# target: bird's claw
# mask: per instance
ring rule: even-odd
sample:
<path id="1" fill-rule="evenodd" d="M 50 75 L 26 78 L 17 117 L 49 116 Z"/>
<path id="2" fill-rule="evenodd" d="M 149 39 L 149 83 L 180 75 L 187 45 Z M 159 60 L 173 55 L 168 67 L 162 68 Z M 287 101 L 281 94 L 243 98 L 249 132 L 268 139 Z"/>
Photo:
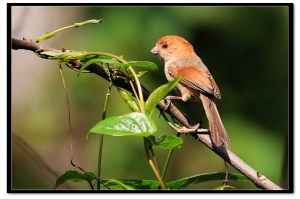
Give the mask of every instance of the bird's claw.
<path id="1" fill-rule="evenodd" d="M 167 107 L 163 110 L 166 111 L 169 107 L 170 109 L 171 101 L 167 96 L 164 100 L 164 102 L 166 106 Z"/>

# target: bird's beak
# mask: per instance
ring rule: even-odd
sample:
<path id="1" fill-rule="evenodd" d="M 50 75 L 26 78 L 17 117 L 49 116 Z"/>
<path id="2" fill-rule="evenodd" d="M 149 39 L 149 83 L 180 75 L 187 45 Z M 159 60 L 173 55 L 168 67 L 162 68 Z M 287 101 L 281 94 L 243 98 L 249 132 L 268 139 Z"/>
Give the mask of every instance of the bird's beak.
<path id="1" fill-rule="evenodd" d="M 159 53 L 156 47 L 152 48 L 152 50 L 150 52 L 154 54 L 158 54 Z"/>

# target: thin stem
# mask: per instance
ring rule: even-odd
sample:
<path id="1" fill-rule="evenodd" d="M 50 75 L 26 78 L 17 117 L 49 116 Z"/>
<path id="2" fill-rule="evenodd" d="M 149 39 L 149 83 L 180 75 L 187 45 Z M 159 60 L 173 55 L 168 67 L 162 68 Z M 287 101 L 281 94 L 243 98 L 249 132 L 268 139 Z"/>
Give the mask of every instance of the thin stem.
<path id="1" fill-rule="evenodd" d="M 164 178 L 166 174 L 167 169 L 172 155 L 174 150 L 174 148 L 170 150 L 167 157 L 162 173 L 162 178 L 164 181 Z M 167 122 L 169 124 L 173 126 L 168 119 L 164 113 L 164 112 L 161 111 L 161 114 L 163 117 Z M 180 133 L 178 131 L 177 133 L 177 137 L 180 137 Z M 173 121 L 174 123 L 174 120 Z"/>
<path id="2" fill-rule="evenodd" d="M 130 70 L 134 78 L 138 89 L 139 99 L 141 107 L 141 112 L 143 113 L 145 112 L 145 108 L 143 96 L 142 89 L 138 78 L 135 72 L 131 66 L 128 68 Z"/>
<path id="3" fill-rule="evenodd" d="M 140 103 L 139 102 L 141 112 L 144 113 L 145 111 L 144 100 L 141 86 L 138 78 L 135 72 L 131 66 L 129 66 L 128 69 L 132 74 L 136 83 L 137 88 L 138 90 L 138 94 L 137 99 L 139 99 Z M 101 55 L 108 56 L 114 58 L 118 60 L 122 63 L 127 64 L 127 61 L 122 58 L 117 56 L 113 54 L 102 52 L 88 52 L 90 53 L 86 53 L 86 55 Z M 134 91 L 134 86 L 133 89 Z"/>
<path id="4" fill-rule="evenodd" d="M 102 183 L 103 185 L 104 186 L 108 189 L 110 190 L 110 188 L 101 182 L 103 181 L 99 178 L 97 177 L 95 177 L 89 173 L 85 171 L 85 170 L 78 166 L 72 161 L 74 160 L 71 160 L 71 162 L 72 166 L 76 167 L 80 170 L 84 172 L 85 174 L 90 176 L 96 180 L 100 183 Z"/>
<path id="5" fill-rule="evenodd" d="M 127 62 L 127 61 L 120 57 L 113 54 L 102 52 L 89 52 L 85 54 L 88 55 L 101 55 L 108 56 L 114 58 L 118 60 L 122 63 L 126 64 Z"/>
<path id="6" fill-rule="evenodd" d="M 165 190 L 166 188 L 166 187 L 160 175 L 158 170 L 157 169 L 157 164 L 156 167 L 154 163 L 149 152 L 149 150 L 152 144 L 148 139 L 149 138 L 144 137 L 144 145 L 146 154 L 150 165 L 154 173 L 160 184 L 160 187 Z"/>
<path id="7" fill-rule="evenodd" d="M 74 152 L 72 138 L 71 120 L 70 107 L 70 103 L 67 90 L 67 86 L 63 75 L 61 64 L 59 64 L 59 69 L 62 80 L 63 85 L 66 96 L 68 111 L 68 117 L 69 133 L 69 137 L 71 152 L 71 161 L 73 161 L 74 156 Z"/>
<path id="8" fill-rule="evenodd" d="M 97 176 L 100 178 L 101 174 L 102 156 L 103 143 L 104 137 L 103 135 L 102 135 L 100 135 L 99 144 L 98 160 Z M 101 182 L 97 181 L 97 190 L 100 190 L 100 183 Z"/>
<path id="9" fill-rule="evenodd" d="M 94 190 L 93 184 L 90 182 L 88 182 L 92 190 Z M 100 182 L 99 183 L 100 185 Z"/>
<path id="10" fill-rule="evenodd" d="M 166 190 L 166 187 L 161 177 L 158 172 L 155 168 L 155 166 L 152 160 L 150 159 L 148 159 L 149 163 L 157 178 L 160 184 L 160 187 L 164 190 Z"/>
<path id="11" fill-rule="evenodd" d="M 93 24 L 102 22 L 102 19 L 98 20 L 94 19 L 92 20 L 90 20 L 82 22 L 76 23 L 72 25 L 64 27 L 49 33 L 47 33 L 43 35 L 38 38 L 37 37 L 36 43 L 43 41 L 52 37 L 56 35 L 57 35 L 57 33 L 70 28 L 77 28 L 77 27 L 89 24 Z"/>
<path id="12" fill-rule="evenodd" d="M 162 177 L 162 180 L 164 180 L 165 175 L 170 161 L 172 154 L 174 150 L 174 148 L 169 151 L 169 152 L 164 166 L 161 177 Z"/>
<path id="13" fill-rule="evenodd" d="M 175 148 L 173 148 L 169 151 L 164 167 L 162 173 L 162 178 L 164 181 L 164 178 L 166 174 L 167 169 L 172 155 Z M 181 134 L 179 133 L 177 133 L 177 137 L 180 137 Z"/>
<path id="14" fill-rule="evenodd" d="M 130 84 L 132 88 L 132 90 L 134 94 L 134 96 L 135 96 L 140 108 L 141 112 L 142 112 L 141 106 L 142 108 L 142 106 L 138 96 L 134 87 L 132 81 L 129 81 Z"/>
<path id="15" fill-rule="evenodd" d="M 97 175 L 99 176 L 100 179 L 101 173 L 102 158 L 102 154 L 103 144 L 104 136 L 102 135 L 100 135 L 99 146 L 98 163 Z M 112 81 L 111 81 L 108 88 L 107 94 L 105 99 L 103 112 L 102 117 L 102 119 L 103 121 L 106 117 L 107 107 L 113 83 Z M 97 181 L 97 188 L 99 191 L 100 187 L 100 183 L 101 182 Z"/>
<path id="16" fill-rule="evenodd" d="M 228 164 L 224 159 L 225 168 L 226 166 L 226 171 L 225 180 L 223 181 L 223 185 L 227 185 L 228 184 L 228 180 L 229 168 Z"/>
<path id="17" fill-rule="evenodd" d="M 154 164 L 159 174 L 160 174 L 160 173 L 157 161 L 156 160 L 154 152 L 152 147 L 150 147 L 149 150 L 151 153 Z"/>

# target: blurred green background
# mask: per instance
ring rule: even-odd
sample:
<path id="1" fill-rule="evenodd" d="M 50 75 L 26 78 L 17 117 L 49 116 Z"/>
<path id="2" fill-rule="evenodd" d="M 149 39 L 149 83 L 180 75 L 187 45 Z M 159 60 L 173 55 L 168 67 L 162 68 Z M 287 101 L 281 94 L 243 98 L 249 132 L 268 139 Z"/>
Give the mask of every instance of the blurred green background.
<path id="1" fill-rule="evenodd" d="M 127 60 L 145 60 L 154 62 L 161 68 L 158 74 L 149 72 L 141 78 L 142 84 L 151 91 L 166 82 L 163 70 L 163 63 L 150 52 L 159 38 L 166 35 L 179 35 L 188 40 L 211 72 L 221 91 L 222 100 L 216 100 L 218 109 L 231 140 L 232 151 L 249 165 L 283 188 L 288 188 L 288 30 L 288 7 L 188 6 L 143 7 L 135 6 L 117 7 L 113 6 L 83 7 L 35 7 L 12 7 L 12 37 L 20 39 L 23 37 L 34 40 L 47 31 L 52 31 L 71 24 L 91 19 L 103 19 L 103 23 L 67 30 L 41 44 L 58 49 L 64 48 L 75 50 L 98 51 L 121 55 Z M 12 50 L 12 132 L 12 189 L 52 189 L 56 178 L 67 170 L 75 169 L 70 163 L 71 156 L 68 129 L 67 104 L 58 68 L 58 62 L 40 59 L 31 52 L 22 50 Z M 78 78 L 76 73 L 64 67 L 64 72 L 71 104 L 71 118 L 73 134 L 74 162 L 87 171 L 97 173 L 97 165 L 99 136 L 92 133 L 86 141 L 86 135 L 90 128 L 101 119 L 104 101 L 108 85 L 106 81 L 93 74 L 84 74 Z M 156 179 L 145 157 L 142 137 L 110 137 L 106 136 L 104 140 L 102 178 Z M 181 148 L 174 151 L 166 178 L 166 182 L 202 173 L 213 172 L 225 172 L 223 160 L 199 142 L 188 136 L 182 136 L 184 142 Z M 114 88 L 109 103 L 107 117 L 120 115 L 130 112 Z M 202 109 L 202 103 L 175 101 L 175 105 L 195 120 L 199 120 Z M 153 116 L 158 128 L 157 136 L 165 134 L 172 135 L 177 134 L 164 122 L 157 110 Z M 66 182 L 60 189 L 90 189 L 86 182 L 78 183 Z M 222 181 L 193 185 L 187 189 L 212 189 L 220 185 Z M 229 182 L 238 189 L 258 189 L 250 182 Z M 156 155 L 161 168 L 167 155 L 167 150 L 156 149 Z M 230 172 L 238 172 L 231 167 Z M 45 164 L 40 163 L 41 158 Z"/>

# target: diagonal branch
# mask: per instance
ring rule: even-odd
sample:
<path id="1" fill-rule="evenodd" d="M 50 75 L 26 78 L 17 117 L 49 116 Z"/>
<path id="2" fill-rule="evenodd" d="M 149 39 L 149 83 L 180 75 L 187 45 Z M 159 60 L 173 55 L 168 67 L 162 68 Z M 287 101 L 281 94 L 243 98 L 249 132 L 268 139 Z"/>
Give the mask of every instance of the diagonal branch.
<path id="1" fill-rule="evenodd" d="M 248 165 L 228 149 L 223 146 L 217 147 L 212 143 L 211 138 L 208 134 L 198 134 L 194 133 L 190 135 L 192 135 L 195 139 L 200 141 L 222 158 L 243 174 L 250 180 L 258 187 L 263 189 L 274 190 L 282 190 L 282 188 L 271 181 Z M 184 126 L 190 130 L 196 123 L 178 109 L 173 105 L 168 109 L 163 100 L 161 100 L 156 107 L 161 111 L 163 111 L 168 114 L 179 122 Z M 12 37 L 12 44 L 11 48 L 14 50 L 20 50 L 20 49 L 33 51 L 34 53 L 46 51 L 62 52 L 62 51 L 38 44 L 30 40 L 25 39 L 21 40 L 16 39 Z M 96 64 L 91 64 L 82 72 L 89 73 L 93 73 L 105 79 L 105 80 L 110 81 L 109 77 L 105 71 L 100 65 Z M 132 93 L 132 89 L 129 83 L 128 84 L 126 80 L 121 74 L 113 80 L 116 86 L 124 88 Z M 83 64 L 83 63 L 79 61 L 70 62 L 67 66 L 74 71 L 78 71 Z M 142 91 L 145 101 L 149 97 L 150 93 L 146 88 L 142 86 Z"/>

